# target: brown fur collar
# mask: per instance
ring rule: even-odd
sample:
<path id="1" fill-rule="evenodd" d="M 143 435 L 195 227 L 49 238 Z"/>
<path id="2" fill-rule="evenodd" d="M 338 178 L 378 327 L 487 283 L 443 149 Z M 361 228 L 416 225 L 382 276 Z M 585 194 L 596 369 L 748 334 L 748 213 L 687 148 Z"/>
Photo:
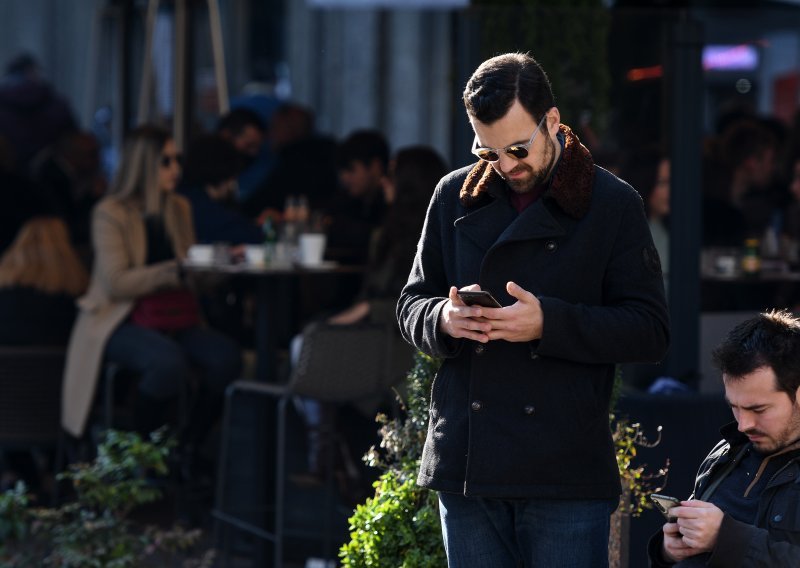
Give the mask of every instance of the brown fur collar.
<path id="1" fill-rule="evenodd" d="M 569 127 L 561 123 L 560 130 L 564 137 L 565 143 L 556 173 L 544 195 L 552 197 L 563 211 L 572 218 L 580 219 L 588 212 L 594 178 L 594 166 L 591 154 Z M 459 198 L 463 206 L 471 207 L 479 203 L 488 192 L 491 184 L 502 183 L 502 180 L 489 163 L 480 161 L 469 172 L 461 188 Z"/>

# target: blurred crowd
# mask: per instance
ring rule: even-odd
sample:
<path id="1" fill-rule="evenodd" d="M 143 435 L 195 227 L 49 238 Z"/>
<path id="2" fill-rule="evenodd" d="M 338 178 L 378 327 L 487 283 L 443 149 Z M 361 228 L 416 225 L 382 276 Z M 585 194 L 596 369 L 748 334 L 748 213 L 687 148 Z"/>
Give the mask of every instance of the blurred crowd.
<path id="1" fill-rule="evenodd" d="M 235 97 L 230 111 L 219 117 L 213 130 L 194 133 L 181 152 L 165 125 L 145 124 L 130 131 L 122 148 L 109 152 L 107 131 L 82 131 L 67 101 L 45 80 L 35 59 L 24 54 L 10 63 L 0 84 L 0 187 L 5 205 L 0 211 L 0 345 L 63 345 L 67 354 L 62 401 L 62 425 L 78 440 L 91 431 L 92 406 L 110 365 L 135 377 L 131 428 L 146 434 L 166 422 L 178 434 L 182 459 L 192 481 L 213 476 L 213 456 L 203 455 L 209 431 L 220 417 L 225 387 L 243 374 L 242 348 L 252 346 L 253 294 L 239 283 L 199 277 L 184 270 L 190 248 L 201 243 L 224 249 L 226 262 L 243 262 L 245 247 L 274 239 L 296 238 L 298 231 L 322 232 L 326 235 L 325 261 L 365 267 L 342 280 L 342 286 L 323 296 L 291 326 L 294 334 L 312 319 L 335 325 L 394 320 L 394 306 L 411 264 L 424 215 L 436 182 L 446 171 L 443 161 L 431 147 L 415 146 L 392 153 L 384 135 L 376 130 L 358 130 L 340 141 L 317 132 L 311 109 L 262 95 Z M 36 484 L 29 458 L 9 453 L 0 460 L 0 489 L 21 476 Z M 403 377 L 411 356 L 400 362 L 397 377 Z"/>

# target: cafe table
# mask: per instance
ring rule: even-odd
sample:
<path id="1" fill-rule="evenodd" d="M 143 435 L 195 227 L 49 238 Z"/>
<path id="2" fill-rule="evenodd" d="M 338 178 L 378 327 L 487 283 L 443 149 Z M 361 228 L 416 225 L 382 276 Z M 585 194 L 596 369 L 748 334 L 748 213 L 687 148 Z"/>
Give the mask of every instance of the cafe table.
<path id="1" fill-rule="evenodd" d="M 310 279 L 335 278 L 342 276 L 363 274 L 365 267 L 357 265 L 343 265 L 333 261 L 324 261 L 318 264 L 308 265 L 292 262 L 278 262 L 253 264 L 245 262 L 212 262 L 204 263 L 188 260 L 183 262 L 183 267 L 189 274 L 225 276 L 247 279 L 252 282 L 256 301 L 254 334 L 256 358 L 256 379 L 267 382 L 279 382 L 277 363 L 277 331 L 293 324 L 291 306 L 295 295 L 301 287 L 302 281 Z"/>

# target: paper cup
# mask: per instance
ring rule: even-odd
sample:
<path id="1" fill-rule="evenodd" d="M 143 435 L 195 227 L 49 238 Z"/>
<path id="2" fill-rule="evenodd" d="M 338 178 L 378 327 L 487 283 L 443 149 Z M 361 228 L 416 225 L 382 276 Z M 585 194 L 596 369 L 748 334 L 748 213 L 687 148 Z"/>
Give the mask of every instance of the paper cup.
<path id="1" fill-rule="evenodd" d="M 214 247 L 211 245 L 203 245 L 195 244 L 190 247 L 188 251 L 188 258 L 191 262 L 199 264 L 210 264 L 213 262 L 214 254 Z"/>
<path id="2" fill-rule="evenodd" d="M 247 245 L 245 248 L 245 260 L 248 265 L 257 266 L 261 266 L 265 264 L 265 247 L 260 245 Z"/>
<path id="3" fill-rule="evenodd" d="M 326 235 L 322 233 L 304 233 L 299 236 L 299 263 L 310 266 L 322 264 L 326 241 Z"/>

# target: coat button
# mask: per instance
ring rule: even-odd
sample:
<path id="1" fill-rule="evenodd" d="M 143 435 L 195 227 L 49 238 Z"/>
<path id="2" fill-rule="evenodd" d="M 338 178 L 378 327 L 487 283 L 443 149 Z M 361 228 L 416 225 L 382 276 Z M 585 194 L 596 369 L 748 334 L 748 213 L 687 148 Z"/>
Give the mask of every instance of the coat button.
<path id="1" fill-rule="evenodd" d="M 557 248 L 558 246 L 556 242 L 551 240 L 546 242 L 545 247 L 548 252 L 554 252 Z"/>
<path id="2" fill-rule="evenodd" d="M 530 356 L 532 360 L 535 360 L 539 358 L 539 355 L 537 353 L 533 353 L 533 351 Z"/>
<path id="3" fill-rule="evenodd" d="M 471 409 L 476 412 L 481 410 L 482 408 L 482 404 L 481 402 L 476 400 L 471 403 Z"/>
<path id="4" fill-rule="evenodd" d="M 479 355 L 483 354 L 485 350 L 485 346 L 483 344 L 479 344 L 475 346 L 474 351 L 475 353 Z"/>
<path id="5" fill-rule="evenodd" d="M 782 515 L 778 514 L 773 517 L 773 522 L 775 522 L 777 523 L 782 521 L 783 517 Z"/>
<path id="6" fill-rule="evenodd" d="M 535 407 L 532 405 L 526 405 L 523 410 L 525 414 L 530 416 L 534 414 L 535 412 Z"/>

